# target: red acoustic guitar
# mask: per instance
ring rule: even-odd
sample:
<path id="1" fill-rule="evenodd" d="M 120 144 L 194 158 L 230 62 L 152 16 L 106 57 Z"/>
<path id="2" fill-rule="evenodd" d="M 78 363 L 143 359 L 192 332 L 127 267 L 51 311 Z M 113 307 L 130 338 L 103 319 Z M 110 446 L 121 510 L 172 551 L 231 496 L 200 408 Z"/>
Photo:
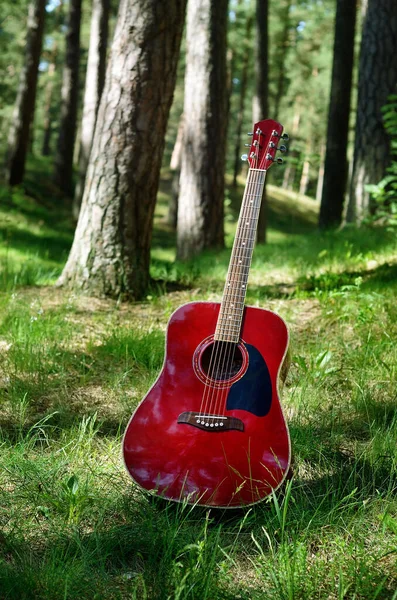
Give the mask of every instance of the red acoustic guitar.
<path id="1" fill-rule="evenodd" d="M 277 143 L 283 138 L 281 125 L 273 120 L 263 120 L 256 124 L 248 157 L 250 166 L 223 296 L 222 302 L 192 302 L 179 307 L 170 318 L 167 331 L 165 360 L 159 377 L 137 408 L 127 427 L 123 443 L 124 460 L 129 474 L 142 488 L 170 500 L 221 508 L 229 508 L 252 505 L 264 499 L 284 481 L 290 466 L 290 443 L 288 429 L 281 409 L 278 390 L 278 378 L 288 347 L 288 332 L 284 321 L 274 312 L 258 308 L 244 306 L 248 276 L 256 234 L 258 219 L 266 172 L 276 160 Z"/>

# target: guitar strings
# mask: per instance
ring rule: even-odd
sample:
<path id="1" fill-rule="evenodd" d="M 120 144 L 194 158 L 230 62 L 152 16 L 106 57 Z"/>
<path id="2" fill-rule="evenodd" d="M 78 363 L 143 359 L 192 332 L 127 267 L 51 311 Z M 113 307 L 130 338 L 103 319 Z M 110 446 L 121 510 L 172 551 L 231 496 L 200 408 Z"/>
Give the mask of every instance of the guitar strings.
<path id="1" fill-rule="evenodd" d="M 208 371 L 208 378 L 214 380 L 215 378 L 215 384 L 205 384 L 204 391 L 200 408 L 200 413 L 204 413 L 204 421 L 205 419 L 205 415 L 211 413 L 212 400 L 215 394 L 215 390 L 219 395 L 219 388 L 216 383 L 216 376 L 218 375 L 220 362 L 219 358 L 219 354 L 222 355 L 222 340 L 214 340 L 213 346 L 211 352 L 211 356 Z M 248 184 L 244 196 L 242 210 L 239 216 L 237 231 L 239 231 L 244 218 L 246 218 L 244 212 L 246 209 L 245 199 L 249 194 L 249 190 L 251 186 L 251 171 L 248 172 Z M 228 271 L 224 289 L 224 296 L 230 296 L 230 292 L 228 288 L 234 289 L 231 285 L 229 277 L 232 273 L 233 269 L 232 261 L 231 262 Z M 237 247 L 237 239 L 232 250 L 232 260 Z M 220 320 L 221 335 L 225 325 L 224 326 Z M 216 374 L 214 378 L 215 369 L 216 367 Z"/>
<path id="2" fill-rule="evenodd" d="M 244 219 L 249 219 L 250 224 L 255 222 L 255 225 L 244 239 L 253 243 L 251 248 L 244 247 L 241 243 L 242 233 L 244 237 L 244 229 L 240 230 L 238 251 L 235 258 L 239 261 L 236 266 L 241 262 L 241 271 L 237 273 L 237 279 L 244 280 L 247 282 L 252 256 L 252 249 L 254 245 L 260 207 L 259 192 L 261 186 L 264 181 L 264 177 L 262 179 L 262 173 L 256 171 L 252 180 L 252 185 L 248 187 L 247 199 L 251 197 L 250 204 L 247 203 L 247 208 L 245 212 Z M 231 376 L 238 374 L 233 372 L 233 366 L 236 352 L 240 339 L 235 343 L 228 343 L 225 348 L 221 369 L 226 374 L 230 371 Z M 223 409 L 223 415 L 226 409 L 226 399 L 230 386 L 226 386 L 217 393 L 216 411 L 214 412 L 219 413 Z M 241 293 L 239 288 L 235 288 L 235 296 L 237 300 L 241 299 L 239 295 Z M 241 314 L 240 331 L 242 326 L 243 314 Z M 233 297 L 229 302 L 232 307 L 231 300 L 235 303 L 236 301 Z M 249 264 L 245 264 L 249 257 Z M 244 311 L 244 299 L 242 312 Z M 246 291 L 246 282 L 245 289 L 244 298 Z M 267 172 L 263 171 L 264 176 Z M 255 192 L 254 196 L 251 192 Z"/>
<path id="3" fill-rule="evenodd" d="M 256 172 L 252 183 L 251 190 L 252 206 L 248 205 L 247 214 L 245 218 L 249 218 L 251 223 L 257 224 L 260 208 L 260 196 L 259 191 L 264 181 L 264 176 L 262 179 L 262 173 Z M 241 251 L 238 256 L 242 258 L 242 263 L 241 270 L 238 278 L 247 280 L 252 258 L 252 250 L 255 240 L 255 235 L 257 227 L 255 226 L 252 232 L 245 238 L 246 242 L 245 247 L 241 245 L 240 249 Z M 233 368 L 236 353 L 239 342 L 230 344 L 227 350 L 227 356 L 224 357 L 224 363 L 226 364 L 225 371 L 227 374 L 229 372 L 235 376 L 241 368 L 241 364 L 235 374 Z M 219 395 L 219 408 L 216 412 L 222 409 L 226 411 L 226 405 L 227 395 L 230 387 L 226 387 Z M 237 300 L 241 299 L 243 304 L 241 322 L 241 328 L 244 315 L 244 301 L 239 296 L 238 292 L 236 292 Z M 247 246 L 247 241 L 253 245 L 249 249 Z M 252 197 L 252 191 L 256 194 Z M 249 264 L 246 263 L 248 259 Z"/>
<path id="4" fill-rule="evenodd" d="M 212 386 L 212 394 L 207 394 L 206 409 L 209 404 L 207 413 L 224 414 L 225 408 L 225 397 L 230 386 L 222 386 L 222 381 L 226 380 L 236 374 L 232 371 L 236 352 L 239 342 L 239 338 L 236 343 L 232 341 L 216 341 L 216 348 L 212 370 L 210 367 L 209 373 L 216 381 L 220 380 L 220 385 L 216 386 Z M 232 269 L 239 269 L 239 263 L 242 264 L 240 272 L 236 271 L 237 279 L 242 279 L 243 269 L 247 269 L 246 261 L 252 248 L 248 248 L 241 244 L 241 238 L 244 233 L 244 228 L 240 227 L 245 219 L 249 219 L 251 223 L 257 221 L 256 208 L 257 199 L 252 207 L 248 202 L 244 202 L 239 225 L 238 234 L 232 256 Z M 251 171 L 244 200 L 252 198 L 252 191 L 258 191 L 258 183 L 262 183 L 259 173 Z M 240 289 L 235 286 L 232 289 L 232 295 L 227 294 L 227 302 L 229 306 L 234 308 L 233 303 L 239 302 L 244 305 Z M 254 242 L 254 238 L 250 232 L 245 240 Z M 227 331 L 227 323 L 220 326 Z M 233 337 L 235 332 L 231 332 L 227 337 Z M 243 317 L 243 313 L 241 317 L 240 326 Z M 215 410 L 212 409 L 215 402 Z M 255 198 L 260 196 L 256 193 Z M 250 231 L 254 232 L 252 226 Z M 216 373 L 214 378 L 215 367 Z M 246 291 L 246 283 L 244 288 Z"/>
<path id="5" fill-rule="evenodd" d="M 252 257 L 252 251 L 256 237 L 252 233 L 256 233 L 259 216 L 261 194 L 258 193 L 261 186 L 264 182 L 267 170 L 253 172 L 250 169 L 247 188 L 244 199 L 243 209 L 240 215 L 236 240 L 232 253 L 232 259 L 228 274 L 234 269 L 238 269 L 241 262 L 241 272 L 236 271 L 237 279 L 242 279 L 243 270 L 247 269 L 247 279 Z M 224 414 L 226 407 L 226 396 L 230 386 L 222 386 L 222 382 L 238 373 L 239 368 L 236 373 L 233 373 L 233 366 L 236 352 L 240 339 L 240 334 L 237 343 L 232 341 L 214 340 L 209 363 L 208 378 L 214 380 L 214 385 L 205 384 L 204 391 L 200 408 L 200 412 L 207 421 L 207 426 L 215 426 L 209 422 L 208 416 L 213 412 L 217 414 Z M 225 288 L 229 308 L 239 300 L 240 289 L 236 286 L 232 287 L 232 296 L 227 289 L 230 285 L 227 278 Z M 245 230 L 241 226 L 245 218 L 255 225 L 242 244 L 240 239 Z M 227 329 L 227 325 L 220 322 L 220 329 Z M 247 248 L 246 241 L 252 241 L 252 247 Z M 254 163 L 257 170 L 258 157 L 256 155 Z M 244 300 L 240 324 L 240 331 L 243 317 Z M 246 201 L 250 197 L 255 199 L 250 200 L 251 206 Z M 246 287 L 245 282 L 243 295 L 245 299 Z M 228 334 L 228 337 L 234 337 L 234 332 Z M 254 197 L 252 195 L 252 190 L 257 192 Z M 244 264 L 249 257 L 249 265 Z M 260 133 L 257 140 L 260 141 Z M 215 368 L 216 372 L 214 377 Z"/>
<path id="6" fill-rule="evenodd" d="M 216 347 L 215 354 L 213 347 L 212 358 L 214 358 L 212 369 L 209 369 L 209 375 L 214 378 L 214 372 L 216 366 L 215 382 L 218 378 L 219 374 L 224 369 L 226 354 L 228 358 L 227 362 L 230 362 L 231 347 L 234 349 L 233 356 L 234 357 L 236 346 L 233 342 L 225 342 L 222 345 L 222 340 L 215 342 Z M 211 386 L 212 390 L 208 390 L 206 406 L 204 414 L 214 412 L 211 410 L 214 399 L 216 406 L 218 398 L 222 407 L 223 388 L 215 384 L 215 386 Z M 235 261 L 241 256 L 242 247 L 238 243 L 238 239 L 236 239 L 236 243 L 233 249 L 231 267 L 231 272 L 236 265 Z M 256 182 L 257 173 L 251 172 L 248 183 L 247 189 L 244 200 L 250 196 Z M 240 216 L 238 232 L 241 232 L 241 226 L 244 219 L 248 218 L 249 204 L 243 202 L 243 210 Z M 227 292 L 229 306 L 231 301 L 235 302 L 235 298 L 238 297 L 237 286 L 232 288 L 232 296 Z M 227 324 L 221 325 L 221 329 L 227 329 Z M 230 283 L 224 287 L 230 287 Z M 224 415 L 225 406 L 222 412 Z M 232 337 L 233 333 L 228 336 Z M 226 393 L 228 388 L 226 385 Z"/>
<path id="7" fill-rule="evenodd" d="M 239 283 L 243 280 L 242 276 L 245 265 L 246 253 L 247 249 L 241 243 L 244 236 L 244 221 L 252 218 L 252 209 L 250 205 L 252 194 L 256 187 L 257 172 L 251 170 L 246 193 L 244 199 L 243 208 L 236 238 L 236 245 L 232 257 L 232 263 L 236 278 Z M 240 331 L 237 342 L 231 341 L 226 342 L 219 371 L 225 373 L 225 379 L 227 379 L 227 374 L 230 370 L 231 377 L 233 364 L 240 337 Z M 228 390 L 230 386 L 224 386 L 215 397 L 215 408 L 214 412 L 224 414 L 226 409 L 226 404 L 225 402 Z M 236 304 L 242 300 L 241 295 L 241 288 L 234 285 L 232 289 L 232 294 L 227 298 L 228 309 L 235 308 Z M 232 329 L 236 327 L 233 317 L 229 316 L 232 321 Z M 232 331 L 227 337 L 234 337 L 235 333 Z M 240 261 L 242 266 L 240 272 L 239 267 Z M 242 319 L 243 315 L 241 315 L 240 328 Z M 227 321 L 225 327 L 227 332 Z"/>

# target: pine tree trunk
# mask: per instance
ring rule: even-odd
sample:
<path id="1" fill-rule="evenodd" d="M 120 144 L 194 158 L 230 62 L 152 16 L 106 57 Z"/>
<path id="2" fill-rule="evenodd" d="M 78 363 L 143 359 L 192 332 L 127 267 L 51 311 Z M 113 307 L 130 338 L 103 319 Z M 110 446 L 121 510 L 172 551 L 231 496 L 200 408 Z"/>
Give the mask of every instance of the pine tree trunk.
<path id="1" fill-rule="evenodd" d="M 322 194 L 324 182 L 324 175 L 325 167 L 324 169 L 325 149 L 325 145 L 326 144 L 322 143 L 320 149 L 320 157 L 318 175 L 317 179 L 316 194 L 316 201 L 320 203 L 321 201 Z"/>
<path id="2" fill-rule="evenodd" d="M 172 154 L 170 162 L 170 167 L 172 171 L 172 185 L 171 196 L 168 209 L 168 215 L 167 220 L 169 225 L 176 231 L 177 225 L 178 202 L 179 194 L 179 182 L 183 144 L 184 116 L 182 113 L 179 121 L 177 135 Z"/>
<path id="3" fill-rule="evenodd" d="M 44 130 L 42 152 L 43 156 L 49 156 L 51 151 L 50 146 L 52 131 L 52 127 L 54 108 L 53 110 L 52 102 L 54 83 L 54 77 L 56 68 L 57 46 L 55 45 L 53 53 L 52 61 L 49 65 L 48 70 L 48 75 L 49 79 L 47 83 L 45 93 L 44 116 L 44 122 L 43 124 Z"/>
<path id="4" fill-rule="evenodd" d="M 310 168 L 310 164 L 308 156 L 308 154 L 307 153 L 303 164 L 299 188 L 299 194 L 304 195 L 306 195 L 309 183 Z M 309 148 L 310 150 L 310 145 Z"/>
<path id="5" fill-rule="evenodd" d="M 243 61 L 241 71 L 240 86 L 239 109 L 238 107 L 235 145 L 235 150 L 233 182 L 233 187 L 236 187 L 237 183 L 237 177 L 241 169 L 241 139 L 246 97 L 247 85 L 248 80 L 249 60 L 250 55 L 247 47 L 243 55 Z M 248 40 L 250 39 L 253 21 L 253 17 L 250 13 L 247 17 L 246 26 L 246 34 L 245 39 Z"/>
<path id="6" fill-rule="evenodd" d="M 256 66 L 256 91 L 254 103 L 254 123 L 269 117 L 268 112 L 268 0 L 257 0 L 256 8 L 257 26 L 257 43 Z M 263 191 L 262 201 L 259 216 L 257 234 L 257 243 L 265 243 L 267 235 L 267 207 L 266 184 Z"/>
<path id="7" fill-rule="evenodd" d="M 296 153 L 293 146 L 294 141 L 298 133 L 301 119 L 301 97 L 296 98 L 296 103 L 295 110 L 291 130 L 289 158 L 287 162 L 286 167 L 284 173 L 282 185 L 283 189 L 292 190 L 294 183 L 296 170 L 295 161 L 291 160 L 297 158 Z"/>
<path id="8" fill-rule="evenodd" d="M 224 241 L 223 224 L 224 178 L 228 99 L 227 94 L 226 50 L 227 0 L 190 0 L 187 21 L 187 49 L 185 83 L 184 116 L 184 140 L 181 167 L 177 238 L 178 247 L 177 254 L 179 259 L 188 259 L 205 248 L 223 246 Z"/>
<path id="9" fill-rule="evenodd" d="M 82 0 L 70 0 L 68 27 L 66 37 L 66 53 L 61 96 L 61 114 L 54 178 L 55 182 L 66 195 L 73 197 L 73 158 L 76 130 L 79 84 L 80 34 L 81 12 Z"/>
<path id="10" fill-rule="evenodd" d="M 390 150 L 389 139 L 383 127 L 381 108 L 387 103 L 388 96 L 395 91 L 397 78 L 397 5 L 395 0 L 363 0 L 364 19 L 359 69 L 358 100 L 353 167 L 349 201 L 346 218 L 348 222 L 360 223 L 373 209 L 369 194 L 365 188 L 367 184 L 376 184 L 382 179 L 389 162 Z"/>
<path id="11" fill-rule="evenodd" d="M 6 164 L 6 179 L 11 186 L 21 183 L 24 175 L 26 158 L 29 145 L 29 134 L 34 115 L 38 73 L 38 68 L 42 45 L 45 15 L 46 0 L 33 0 L 29 6 L 25 55 L 25 61 L 21 72 L 19 85 L 12 123 L 9 134 Z"/>
<path id="12" fill-rule="evenodd" d="M 88 164 L 100 100 L 105 81 L 109 15 L 110 7 L 110 0 L 94 0 L 92 7 L 90 38 L 87 67 L 83 108 L 82 116 L 79 155 L 79 177 L 74 194 L 73 213 L 76 219 L 79 214 Z"/>
<path id="13" fill-rule="evenodd" d="M 177 64 L 184 19 L 186 0 L 169 0 L 165 3 L 154 0 L 121 0 L 119 13 L 92 145 L 82 204 L 72 249 L 59 283 L 82 288 L 95 295 L 126 296 L 137 299 L 145 294 L 149 281 L 149 268 L 152 227 L 166 127 L 175 84 Z"/>
<path id="14" fill-rule="evenodd" d="M 284 25 L 280 37 L 276 46 L 276 50 L 278 55 L 276 63 L 277 63 L 277 82 L 275 98 L 274 113 L 273 118 L 277 120 L 279 116 L 280 104 L 284 94 L 286 75 L 286 67 L 285 69 L 288 47 L 288 38 L 291 24 L 289 15 L 291 7 L 291 0 L 286 0 L 285 6 L 281 8 L 279 15 L 279 21 Z"/>
<path id="15" fill-rule="evenodd" d="M 353 65 L 354 51 L 354 39 L 357 4 L 356 0 L 338 0 L 336 13 L 334 47 L 331 92 L 328 119 L 327 141 L 322 194 L 319 221 L 319 226 L 323 228 L 337 226 L 341 223 L 346 189 L 348 168 L 346 155 L 347 149 Z"/>

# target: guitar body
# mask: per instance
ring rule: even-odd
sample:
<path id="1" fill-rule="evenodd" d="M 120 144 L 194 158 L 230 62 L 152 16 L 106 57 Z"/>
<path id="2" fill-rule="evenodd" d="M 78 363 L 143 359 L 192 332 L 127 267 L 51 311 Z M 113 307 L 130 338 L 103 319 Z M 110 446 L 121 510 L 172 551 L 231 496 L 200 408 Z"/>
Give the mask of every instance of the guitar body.
<path id="1" fill-rule="evenodd" d="M 128 425 L 123 442 L 123 452 L 126 467 L 133 480 L 143 488 L 167 499 L 208 506 L 228 508 L 252 505 L 264 499 L 282 484 L 290 465 L 290 441 L 278 394 L 278 378 L 288 347 L 288 332 L 284 321 L 271 311 L 245 306 L 236 358 L 233 363 L 225 351 L 223 362 L 230 362 L 230 369 L 220 378 L 211 366 L 210 350 L 219 314 L 220 304 L 211 302 L 193 302 L 181 306 L 172 316 L 168 324 L 165 361 L 158 379 L 137 408 Z"/>

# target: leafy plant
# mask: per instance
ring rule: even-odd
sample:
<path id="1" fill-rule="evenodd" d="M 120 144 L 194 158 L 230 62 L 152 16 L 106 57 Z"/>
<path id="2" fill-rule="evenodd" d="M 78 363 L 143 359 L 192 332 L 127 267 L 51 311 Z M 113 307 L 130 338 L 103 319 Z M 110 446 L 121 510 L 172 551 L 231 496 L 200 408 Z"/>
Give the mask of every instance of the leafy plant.
<path id="1" fill-rule="evenodd" d="M 389 98 L 389 103 L 383 107 L 383 111 L 384 126 L 386 131 L 390 136 L 390 141 L 391 165 L 387 168 L 385 177 L 376 185 L 369 185 L 365 187 L 369 191 L 377 206 L 375 218 L 382 221 L 390 226 L 397 226 L 397 95 L 391 95 Z"/>

